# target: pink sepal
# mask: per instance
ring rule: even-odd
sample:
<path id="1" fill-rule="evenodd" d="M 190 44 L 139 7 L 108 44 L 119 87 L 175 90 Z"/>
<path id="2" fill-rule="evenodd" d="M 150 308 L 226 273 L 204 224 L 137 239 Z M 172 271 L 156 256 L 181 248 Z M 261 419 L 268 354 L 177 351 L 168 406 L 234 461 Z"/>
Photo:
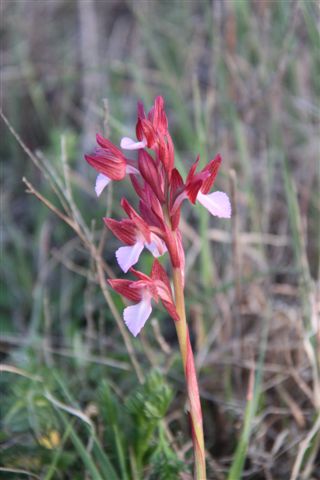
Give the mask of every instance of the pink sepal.
<path id="1" fill-rule="evenodd" d="M 143 150 L 139 150 L 139 155 L 138 160 L 139 170 L 144 180 L 148 183 L 160 202 L 164 203 L 165 199 L 164 194 L 164 183 L 163 176 L 161 170 L 152 157 L 147 152 Z"/>
<path id="2" fill-rule="evenodd" d="M 108 279 L 107 281 L 114 290 L 126 298 L 135 302 L 136 302 L 140 301 L 142 297 L 141 290 L 139 290 L 131 288 L 133 282 L 131 280 L 121 279 Z"/>
<path id="3" fill-rule="evenodd" d="M 201 192 L 206 195 L 211 189 L 213 185 L 219 170 L 222 160 L 220 154 L 217 154 L 215 158 L 209 162 L 209 163 L 202 171 L 202 172 L 207 174 L 207 178 L 204 180 L 201 188 Z"/>
<path id="4" fill-rule="evenodd" d="M 89 155 L 85 155 L 85 158 L 88 163 L 100 173 L 104 175 L 113 180 L 117 180 L 118 181 L 123 179 L 125 175 L 126 167 L 126 158 L 123 154 L 119 148 L 114 145 L 107 139 L 103 137 L 98 133 L 96 137 L 98 145 L 93 153 Z"/>
<path id="5" fill-rule="evenodd" d="M 132 221 L 133 221 L 137 228 L 137 229 L 142 235 L 147 243 L 150 243 L 151 239 L 149 226 L 144 220 L 134 209 L 129 203 L 126 198 L 122 198 L 121 201 L 121 205 L 124 210 Z"/>
<path id="6" fill-rule="evenodd" d="M 105 224 L 112 232 L 118 239 L 127 245 L 133 245 L 136 243 L 137 233 L 137 229 L 135 224 L 132 220 L 128 219 L 124 219 L 120 221 L 114 220 L 115 219 L 105 217 L 103 220 Z"/>

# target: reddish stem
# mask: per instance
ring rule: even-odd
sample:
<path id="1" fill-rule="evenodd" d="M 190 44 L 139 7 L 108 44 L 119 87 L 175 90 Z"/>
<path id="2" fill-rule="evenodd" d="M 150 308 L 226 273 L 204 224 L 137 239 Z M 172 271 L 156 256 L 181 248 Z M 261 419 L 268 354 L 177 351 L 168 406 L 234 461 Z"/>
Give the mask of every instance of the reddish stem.
<path id="1" fill-rule="evenodd" d="M 195 467 L 194 476 L 195 480 L 206 480 L 205 452 L 204 445 L 203 427 L 201 406 L 197 379 L 194 362 L 194 358 L 190 341 L 188 326 L 186 320 L 183 283 L 182 274 L 181 269 L 173 268 L 173 279 L 176 305 L 176 309 L 180 319 L 175 323 L 183 364 L 186 382 L 189 404 L 194 451 L 195 463 Z"/>

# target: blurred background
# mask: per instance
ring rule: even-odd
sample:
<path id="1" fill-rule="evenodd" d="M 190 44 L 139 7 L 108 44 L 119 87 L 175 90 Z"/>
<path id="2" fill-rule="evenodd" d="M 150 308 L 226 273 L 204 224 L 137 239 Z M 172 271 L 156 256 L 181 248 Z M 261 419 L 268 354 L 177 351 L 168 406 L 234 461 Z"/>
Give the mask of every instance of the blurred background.
<path id="1" fill-rule="evenodd" d="M 319 109 L 320 71 L 319 42 L 319 3 L 312 0 L 130 0 L 1 0 L 1 90 L 4 119 L 1 123 L 2 186 L 1 191 L 2 240 L 1 255 L 1 431 L 0 436 L 1 478 L 12 479 L 191 479 L 193 459 L 186 405 L 184 379 L 172 319 L 159 307 L 137 340 L 121 329 L 123 301 L 105 286 L 104 277 L 122 276 L 113 256 L 119 242 L 103 228 L 102 217 L 107 214 L 120 218 L 119 200 L 123 194 L 135 201 L 129 181 L 114 185 L 97 200 L 93 190 L 95 175 L 82 158 L 95 147 L 95 132 L 102 132 L 118 145 L 122 135 L 134 136 L 137 100 L 142 98 L 148 111 L 156 95 L 164 95 L 178 168 L 184 175 L 199 152 L 203 165 L 220 151 L 224 161 L 215 187 L 229 193 L 235 210 L 231 221 L 209 217 L 204 209 L 184 206 L 182 231 L 186 253 L 186 297 L 203 407 L 209 479 L 310 480 L 320 476 L 319 283 Z M 149 256 L 144 254 L 138 268 L 148 273 L 151 265 Z M 72 220 L 68 225 L 52 211 L 52 206 Z"/>

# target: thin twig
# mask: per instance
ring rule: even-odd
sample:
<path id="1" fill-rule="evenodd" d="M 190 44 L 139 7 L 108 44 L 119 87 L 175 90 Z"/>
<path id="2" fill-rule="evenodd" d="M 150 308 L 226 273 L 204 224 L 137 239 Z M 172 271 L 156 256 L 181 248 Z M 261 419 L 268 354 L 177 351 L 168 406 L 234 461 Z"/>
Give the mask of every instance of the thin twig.
<path id="1" fill-rule="evenodd" d="M 85 222 L 74 201 L 71 185 L 70 172 L 67 157 L 66 143 L 66 139 L 63 134 L 61 137 L 61 160 L 66 190 L 66 197 L 70 206 L 72 213 L 73 217 L 87 237 L 88 241 L 92 241 L 92 235 Z"/>
<path id="2" fill-rule="evenodd" d="M 10 473 L 22 475 L 26 475 L 26 476 L 34 478 L 38 480 L 41 480 L 41 478 L 37 475 L 29 471 L 21 469 L 9 468 L 4 467 L 0 467 L 0 472 Z"/>
<path id="3" fill-rule="evenodd" d="M 310 446 L 310 444 L 313 438 L 320 430 L 320 414 L 319 414 L 316 421 L 311 429 L 304 439 L 300 444 L 296 458 L 296 460 L 294 464 L 290 480 L 296 480 L 300 477 L 298 477 L 301 468 L 305 453 Z"/>
<path id="4" fill-rule="evenodd" d="M 49 182 L 54 192 L 57 196 L 63 207 L 69 216 L 70 212 L 64 198 L 64 193 L 62 189 L 58 178 L 52 170 L 49 162 L 44 163 L 44 158 L 41 158 L 40 155 L 35 155 L 27 146 L 13 127 L 4 113 L 0 109 L 0 116 L 3 120 L 10 132 L 14 137 L 22 149 Z"/>
<path id="5" fill-rule="evenodd" d="M 62 220 L 66 223 L 74 230 L 78 233 L 77 231 L 77 227 L 74 221 L 63 213 L 56 207 L 45 197 L 37 190 L 36 190 L 30 182 L 24 177 L 23 176 L 22 181 L 26 184 L 27 188 L 28 186 L 27 193 L 30 193 L 34 195 L 43 203 Z"/>

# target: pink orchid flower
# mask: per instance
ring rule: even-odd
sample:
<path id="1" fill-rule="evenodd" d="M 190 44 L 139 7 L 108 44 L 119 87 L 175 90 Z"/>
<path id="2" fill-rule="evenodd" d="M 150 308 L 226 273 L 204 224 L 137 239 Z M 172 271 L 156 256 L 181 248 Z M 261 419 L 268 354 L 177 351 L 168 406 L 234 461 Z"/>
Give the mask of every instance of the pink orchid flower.
<path id="1" fill-rule="evenodd" d="M 129 218 L 118 221 L 111 218 L 104 218 L 104 221 L 107 226 L 119 240 L 120 240 L 127 245 L 119 248 L 116 252 L 116 257 L 119 265 L 125 273 L 134 265 L 138 262 L 141 253 L 144 248 L 146 248 L 151 252 L 154 257 L 158 257 L 164 254 L 167 250 L 166 246 L 163 240 L 151 230 L 148 224 L 143 219 L 130 205 L 126 199 L 122 199 L 121 204 L 126 213 L 128 214 Z"/>
<path id="2" fill-rule="evenodd" d="M 132 268 L 131 272 L 139 279 L 135 281 L 120 279 L 109 279 L 108 281 L 112 288 L 126 298 L 136 303 L 125 308 L 123 312 L 124 321 L 132 335 L 136 337 L 143 327 L 150 316 L 152 311 L 152 299 L 158 304 L 159 298 L 171 317 L 175 320 L 179 320 L 173 300 L 171 288 L 169 280 L 165 271 L 158 261 L 154 260 L 150 277 Z"/>
<path id="3" fill-rule="evenodd" d="M 174 173 L 175 183 L 172 196 L 172 202 L 171 215 L 175 215 L 179 209 L 183 200 L 188 198 L 193 205 L 197 199 L 211 214 L 220 218 L 231 218 L 231 206 L 230 201 L 226 193 L 219 191 L 217 191 L 210 193 L 209 192 L 213 185 L 219 169 L 222 160 L 219 154 L 208 163 L 200 172 L 196 173 L 196 169 L 199 162 L 199 155 L 195 162 L 191 167 L 184 185 L 179 173 L 175 168 Z"/>
<path id="4" fill-rule="evenodd" d="M 95 191 L 98 197 L 100 196 L 105 187 L 109 184 L 111 180 L 119 181 L 123 179 L 126 174 L 138 174 L 139 172 L 135 166 L 134 161 L 127 159 L 123 154 L 120 149 L 113 145 L 110 141 L 97 133 L 96 138 L 98 145 L 92 155 L 85 155 L 85 158 L 88 163 L 99 172 L 95 184 Z"/>

